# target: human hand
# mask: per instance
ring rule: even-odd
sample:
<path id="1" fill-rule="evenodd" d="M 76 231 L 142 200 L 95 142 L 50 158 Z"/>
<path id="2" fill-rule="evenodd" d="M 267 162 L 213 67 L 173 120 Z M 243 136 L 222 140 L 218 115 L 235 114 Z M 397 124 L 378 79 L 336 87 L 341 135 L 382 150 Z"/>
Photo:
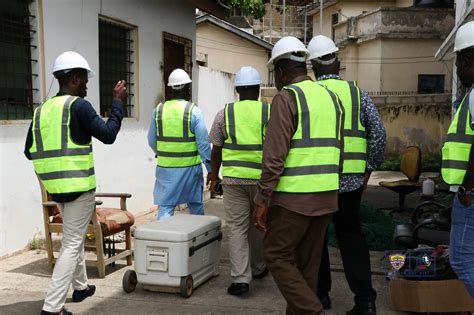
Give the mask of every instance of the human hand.
<path id="1" fill-rule="evenodd" d="M 266 232 L 266 225 L 268 210 L 268 208 L 266 207 L 257 206 L 256 211 L 256 215 L 255 219 L 256 219 L 255 225 L 257 228 L 258 229 L 263 232 Z"/>
<path id="2" fill-rule="evenodd" d="M 118 81 L 113 90 L 113 98 L 116 99 L 120 100 L 123 102 L 125 102 L 127 100 L 128 96 L 127 90 L 125 84 L 126 86 L 126 81 L 122 80 L 121 80 L 119 81 Z"/>
<path id="3" fill-rule="evenodd" d="M 212 192 L 212 174 L 210 173 L 207 174 L 206 182 L 206 186 L 210 186 L 208 185 L 211 184 L 211 187 L 210 188 Z"/>
<path id="4" fill-rule="evenodd" d="M 467 193 L 463 195 L 458 195 L 459 200 L 463 206 L 467 208 L 471 207 L 472 203 L 472 197 L 471 193 Z"/>
<path id="5" fill-rule="evenodd" d="M 365 191 L 367 187 L 368 183 L 369 180 L 371 175 L 371 171 L 366 171 L 364 174 L 363 189 L 363 191 Z"/>

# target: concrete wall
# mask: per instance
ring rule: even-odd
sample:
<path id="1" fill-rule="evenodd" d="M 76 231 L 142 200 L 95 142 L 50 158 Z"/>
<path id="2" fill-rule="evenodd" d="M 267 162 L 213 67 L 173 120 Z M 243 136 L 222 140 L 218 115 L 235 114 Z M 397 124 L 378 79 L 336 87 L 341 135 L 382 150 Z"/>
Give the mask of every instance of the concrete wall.
<path id="1" fill-rule="evenodd" d="M 130 192 L 133 196 L 129 202 L 129 208 L 132 212 L 137 213 L 148 210 L 153 204 L 152 195 L 155 163 L 153 155 L 147 144 L 146 135 L 150 120 L 150 115 L 163 93 L 163 86 L 161 65 L 163 61 L 163 30 L 193 40 L 193 61 L 195 57 L 195 8 L 186 1 L 120 0 L 83 1 L 65 0 L 37 0 L 33 5 L 42 4 L 39 8 L 36 20 L 41 31 L 37 33 L 41 42 L 39 55 L 41 90 L 41 98 L 45 99 L 57 93 L 58 87 L 50 72 L 54 58 L 64 51 L 73 49 L 79 52 L 88 60 L 91 67 L 98 72 L 99 67 L 98 46 L 98 24 L 99 14 L 137 26 L 138 34 L 136 40 L 137 50 L 136 75 L 138 86 L 136 93 L 136 112 L 134 118 L 125 118 L 119 135 L 115 144 L 108 147 L 94 140 L 94 151 L 98 187 L 96 191 L 107 192 Z M 0 192 L 0 257 L 24 248 L 38 231 L 43 231 L 43 223 L 41 202 L 38 184 L 31 164 L 23 155 L 24 142 L 30 121 L 0 121 Z M 98 76 L 89 80 L 87 98 L 99 112 L 99 80 Z M 193 81 L 193 88 L 197 92 L 197 80 Z M 195 67 L 193 77 L 197 78 L 197 71 Z"/>
<path id="2" fill-rule="evenodd" d="M 209 23 L 204 22 L 196 25 L 196 37 L 197 51 L 199 55 L 207 55 L 207 67 L 217 70 L 234 74 L 243 66 L 251 66 L 257 69 L 264 83 L 268 83 L 268 70 L 266 66 L 269 58 L 269 52 L 264 48 L 214 25 Z"/>
<path id="3" fill-rule="evenodd" d="M 450 94 L 436 94 L 431 95 L 401 96 L 378 96 L 372 97 L 384 122 L 387 133 L 387 146 L 385 151 L 385 155 L 398 155 L 407 145 L 416 145 L 421 148 L 423 155 L 440 155 L 440 151 L 448 129 L 451 119 L 451 113 Z"/>
<path id="4" fill-rule="evenodd" d="M 231 73 L 228 73 L 206 67 L 199 66 L 199 70 L 198 105 L 203 112 L 205 119 L 206 125 L 209 131 L 218 111 L 224 108 L 224 104 L 232 102 L 238 99 L 238 95 L 235 91 L 234 86 L 234 81 L 235 75 Z"/>

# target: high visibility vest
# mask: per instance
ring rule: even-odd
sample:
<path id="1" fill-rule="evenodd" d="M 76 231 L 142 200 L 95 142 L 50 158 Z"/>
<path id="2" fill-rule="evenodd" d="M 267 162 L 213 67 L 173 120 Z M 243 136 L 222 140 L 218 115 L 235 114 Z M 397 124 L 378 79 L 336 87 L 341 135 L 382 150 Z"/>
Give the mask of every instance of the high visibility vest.
<path id="1" fill-rule="evenodd" d="M 270 112 L 270 105 L 254 100 L 246 100 L 234 103 L 226 104 L 225 109 L 225 119 L 227 138 L 224 143 L 222 152 L 223 168 L 223 176 L 227 177 L 258 180 L 261 176 L 262 150 L 264 135 L 269 118 Z"/>
<path id="2" fill-rule="evenodd" d="M 366 129 L 361 122 L 361 102 L 360 89 L 356 86 L 355 82 L 335 79 L 322 80 L 317 82 L 336 94 L 339 98 L 343 106 L 345 114 L 343 134 L 344 138 L 343 159 L 343 174 L 358 173 L 365 173 L 366 169 L 367 151 Z"/>
<path id="3" fill-rule="evenodd" d="M 447 137 L 442 149 L 442 163 L 441 172 L 443 179 L 447 184 L 454 185 L 462 185 L 468 166 L 470 152 L 471 148 L 474 143 L 474 131 L 471 127 L 471 114 L 469 108 L 469 93 L 467 93 L 459 107 L 451 124 L 448 130 Z"/>
<path id="4" fill-rule="evenodd" d="M 336 95 L 320 85 L 310 80 L 305 80 L 283 88 L 294 93 L 296 99 L 298 114 L 298 126 L 291 140 L 290 149 L 286 158 L 283 173 L 274 191 L 293 193 L 310 193 L 337 190 L 339 189 L 340 144 L 341 112 Z"/>
<path id="5" fill-rule="evenodd" d="M 201 164 L 201 159 L 199 154 L 195 136 L 191 129 L 191 124 L 192 110 L 195 105 L 189 102 L 181 100 L 169 100 L 164 103 L 160 103 L 157 107 L 156 113 L 157 139 L 157 165 L 161 167 L 189 167 Z"/>
<path id="6" fill-rule="evenodd" d="M 51 194 L 57 194 L 89 191 L 96 187 L 96 183 L 92 147 L 91 143 L 83 145 L 74 143 L 72 139 L 69 126 L 70 122 L 70 110 L 74 103 L 78 97 L 67 95 L 52 98 L 34 110 L 32 129 L 33 143 L 30 151 L 35 171 L 42 182 L 46 190 Z"/>

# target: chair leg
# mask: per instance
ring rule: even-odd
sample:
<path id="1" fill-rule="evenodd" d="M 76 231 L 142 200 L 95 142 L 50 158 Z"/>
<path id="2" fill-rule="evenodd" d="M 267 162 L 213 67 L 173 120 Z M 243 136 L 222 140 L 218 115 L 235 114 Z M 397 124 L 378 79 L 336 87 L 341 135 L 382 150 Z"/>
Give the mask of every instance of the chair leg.
<path id="1" fill-rule="evenodd" d="M 97 264 L 98 274 L 100 278 L 104 278 L 105 276 L 105 269 L 104 248 L 104 239 L 103 237 L 101 228 L 100 223 L 98 223 L 96 215 L 92 215 L 92 221 L 94 226 L 95 242 L 96 248 Z"/>
<path id="2" fill-rule="evenodd" d="M 54 267 L 54 255 L 52 242 L 52 238 L 51 234 L 48 229 L 45 234 L 46 238 L 46 247 L 48 258 L 48 262 L 49 270 L 52 274 Z"/>
<path id="3" fill-rule="evenodd" d="M 406 210 L 405 207 L 405 200 L 406 194 L 400 193 L 399 194 L 399 208 L 397 209 L 395 209 L 389 212 L 390 215 L 396 212 L 402 212 Z"/>
<path id="4" fill-rule="evenodd" d="M 127 228 L 125 231 L 125 246 L 126 250 L 131 250 L 131 233 L 130 228 Z M 132 254 L 131 254 L 126 257 L 127 263 L 128 266 L 132 265 Z"/>

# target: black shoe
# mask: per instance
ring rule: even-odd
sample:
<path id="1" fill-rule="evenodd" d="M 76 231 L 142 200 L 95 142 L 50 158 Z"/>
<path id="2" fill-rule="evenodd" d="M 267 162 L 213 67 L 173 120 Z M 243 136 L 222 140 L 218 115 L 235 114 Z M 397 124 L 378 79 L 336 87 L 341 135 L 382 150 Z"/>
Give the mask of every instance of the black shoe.
<path id="1" fill-rule="evenodd" d="M 42 310 L 40 314 L 41 315 L 73 315 L 73 313 L 69 311 L 64 308 L 59 312 L 50 312 Z"/>
<path id="2" fill-rule="evenodd" d="M 83 290 L 74 290 L 72 297 L 73 302 L 75 303 L 80 302 L 89 297 L 94 295 L 96 288 L 96 286 L 94 285 L 88 285 L 88 288 L 87 288 Z"/>
<path id="3" fill-rule="evenodd" d="M 319 300 L 322 305 L 324 310 L 328 310 L 331 309 L 331 301 L 329 296 L 328 293 L 320 293 L 322 294 L 317 294 Z"/>
<path id="4" fill-rule="evenodd" d="M 269 274 L 269 272 L 268 268 L 266 268 L 260 273 L 252 276 L 253 279 L 261 279 L 265 277 Z"/>
<path id="5" fill-rule="evenodd" d="M 227 290 L 228 294 L 237 296 L 245 293 L 249 291 L 249 284 L 245 283 L 232 283 L 228 288 Z"/>
<path id="6" fill-rule="evenodd" d="M 369 302 L 365 304 L 356 304 L 351 310 L 346 313 L 346 315 L 375 315 L 376 313 L 376 307 L 374 302 Z"/>

